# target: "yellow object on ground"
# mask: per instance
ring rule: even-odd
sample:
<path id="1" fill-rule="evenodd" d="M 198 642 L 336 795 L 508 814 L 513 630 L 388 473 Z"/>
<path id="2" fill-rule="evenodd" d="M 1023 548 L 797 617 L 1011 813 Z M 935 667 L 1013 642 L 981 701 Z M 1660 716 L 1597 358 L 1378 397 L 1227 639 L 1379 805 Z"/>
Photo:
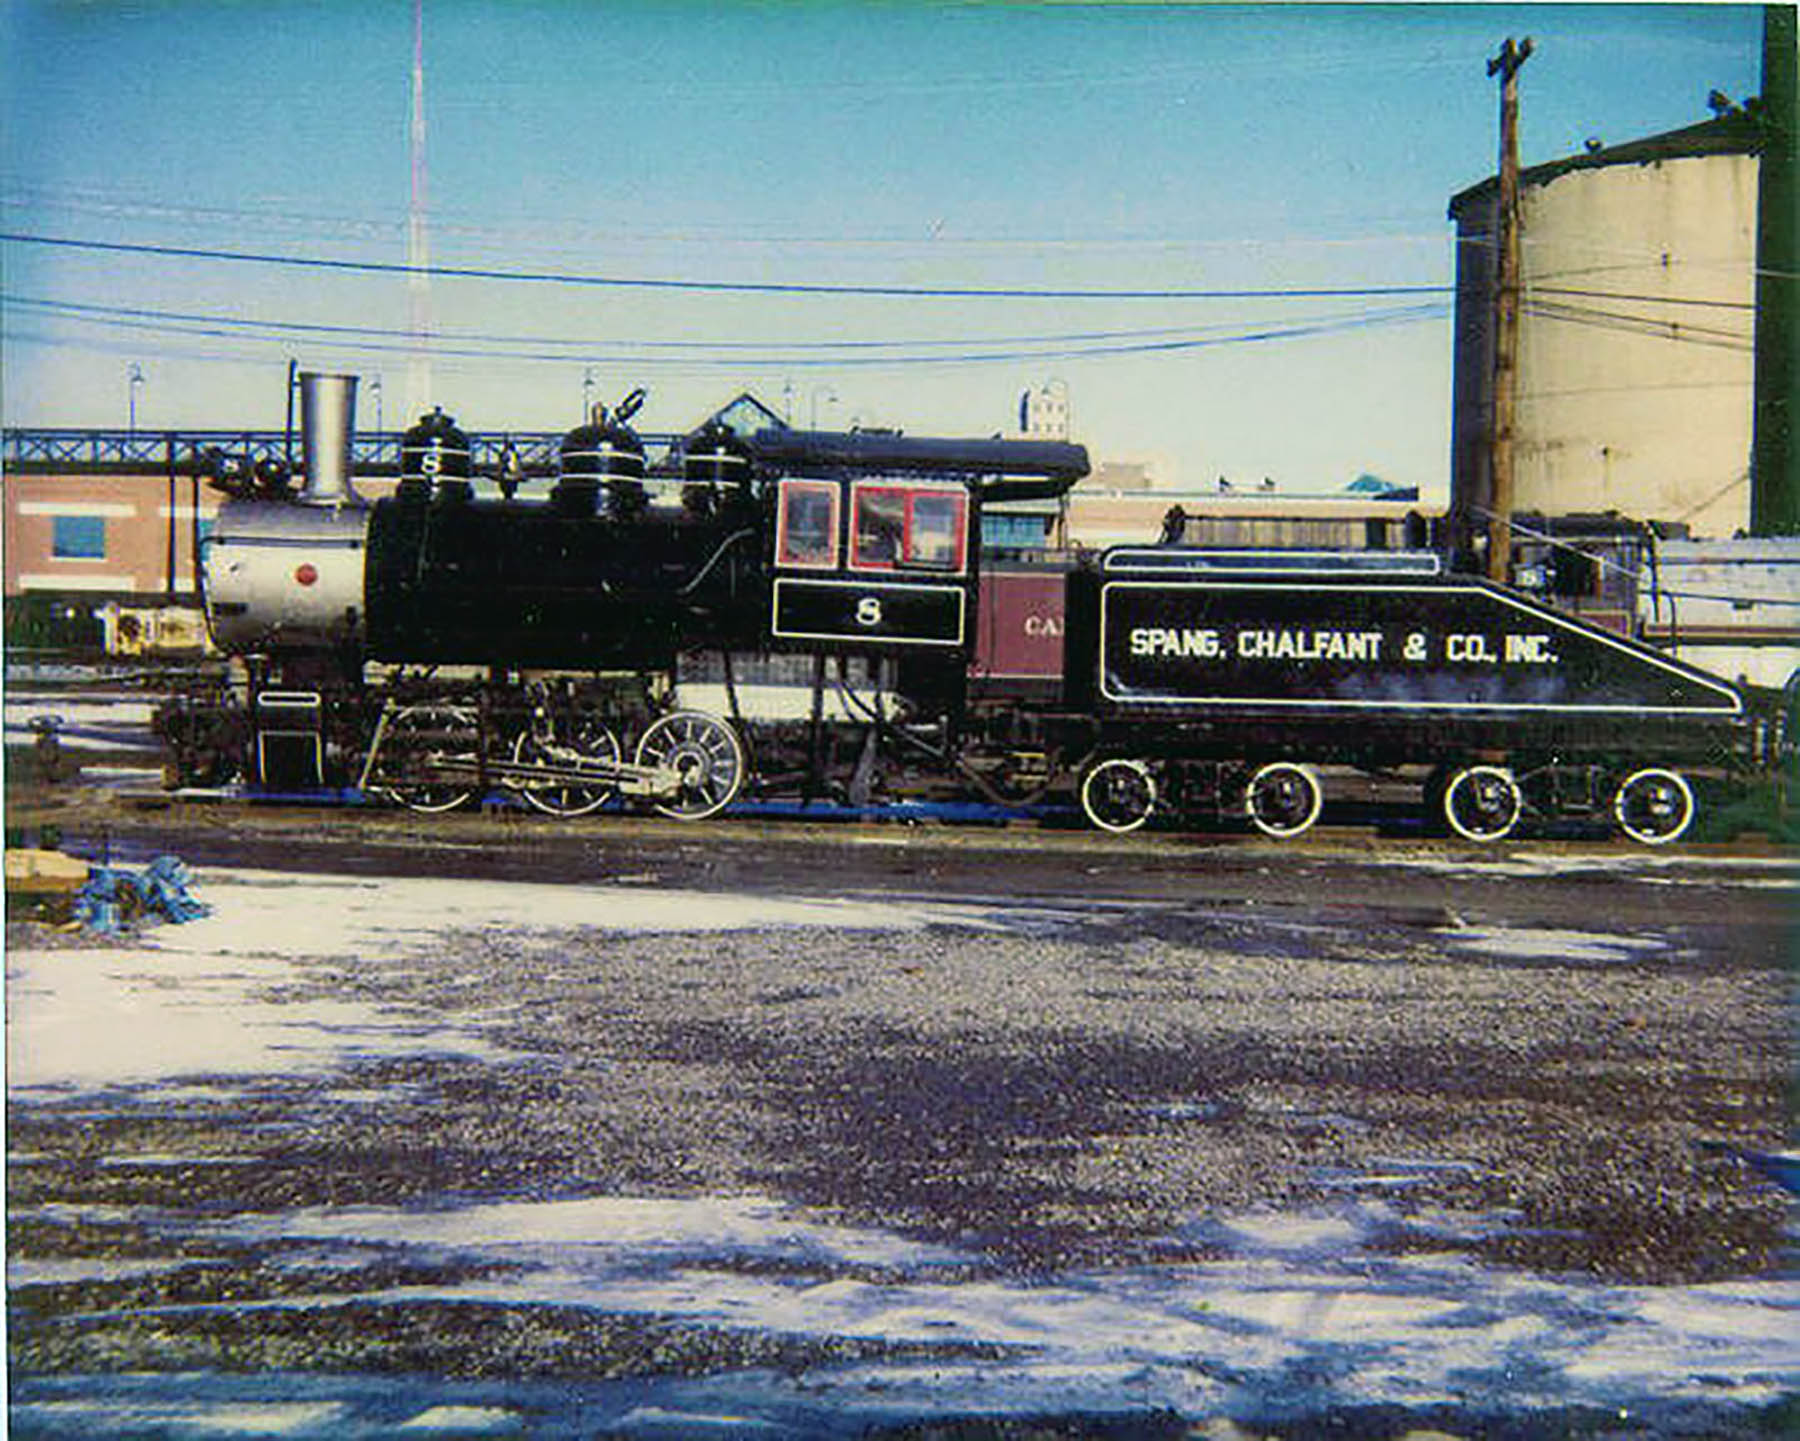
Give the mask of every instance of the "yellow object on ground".
<path id="1" fill-rule="evenodd" d="M 89 862 L 56 851 L 24 848 L 10 848 L 5 851 L 5 888 L 8 893 L 45 894 L 73 893 L 86 882 L 89 872 Z"/>

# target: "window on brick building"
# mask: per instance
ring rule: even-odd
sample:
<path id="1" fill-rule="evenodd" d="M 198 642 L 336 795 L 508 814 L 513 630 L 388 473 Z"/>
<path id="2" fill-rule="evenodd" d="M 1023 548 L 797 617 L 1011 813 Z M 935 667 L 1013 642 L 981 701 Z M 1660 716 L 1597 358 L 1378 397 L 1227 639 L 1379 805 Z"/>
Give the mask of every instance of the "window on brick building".
<path id="1" fill-rule="evenodd" d="M 105 518 L 97 516 L 64 516 L 53 517 L 52 553 L 54 557 L 64 559 L 104 559 L 106 555 L 106 537 Z"/>

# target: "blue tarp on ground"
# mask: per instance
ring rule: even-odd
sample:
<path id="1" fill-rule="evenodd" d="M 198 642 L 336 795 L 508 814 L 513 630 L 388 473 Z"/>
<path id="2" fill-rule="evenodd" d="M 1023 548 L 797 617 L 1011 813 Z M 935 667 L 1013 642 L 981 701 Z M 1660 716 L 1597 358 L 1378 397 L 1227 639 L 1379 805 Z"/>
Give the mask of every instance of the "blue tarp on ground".
<path id="1" fill-rule="evenodd" d="M 184 864 L 174 856 L 159 856 L 139 873 L 108 866 L 95 865 L 74 900 L 74 918 L 87 930 L 111 935 L 133 920 L 146 916 L 178 923 L 209 914 L 210 907 L 192 897 L 187 890 L 188 876 Z"/>

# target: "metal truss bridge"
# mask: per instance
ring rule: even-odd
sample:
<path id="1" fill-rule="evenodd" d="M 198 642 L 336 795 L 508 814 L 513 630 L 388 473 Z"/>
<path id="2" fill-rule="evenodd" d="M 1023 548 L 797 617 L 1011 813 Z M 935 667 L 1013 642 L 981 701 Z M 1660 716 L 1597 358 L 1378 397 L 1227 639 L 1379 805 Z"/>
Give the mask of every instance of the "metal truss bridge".
<path id="1" fill-rule="evenodd" d="M 281 431 L 20 429 L 0 431 L 0 465 L 10 474 L 103 474 L 161 476 L 206 473 L 215 455 L 256 464 L 270 460 L 293 468 L 299 453 L 299 435 Z M 509 456 L 527 476 L 554 473 L 564 432 L 470 432 L 472 463 L 478 474 L 498 474 Z M 352 465 L 355 475 L 399 475 L 401 433 L 359 434 L 352 443 Z M 684 437 L 674 435 L 639 433 L 652 468 Z"/>

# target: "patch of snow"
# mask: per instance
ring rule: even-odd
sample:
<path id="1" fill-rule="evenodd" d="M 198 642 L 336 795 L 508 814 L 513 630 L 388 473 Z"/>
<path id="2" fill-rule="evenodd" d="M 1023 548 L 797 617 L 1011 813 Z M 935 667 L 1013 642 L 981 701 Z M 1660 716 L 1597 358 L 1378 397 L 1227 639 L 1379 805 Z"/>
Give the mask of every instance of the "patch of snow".
<path id="1" fill-rule="evenodd" d="M 268 990 L 300 979 L 291 963 L 203 947 L 139 946 L 111 950 L 9 951 L 7 959 L 7 1057 L 11 1092 L 50 1088 L 98 1089 L 188 1075 L 320 1074 L 368 1057 L 426 1053 L 497 1059 L 507 1054 L 473 1033 L 440 1024 L 420 1027 L 419 1018 L 358 1003 L 319 999 L 276 1002 L 267 998 Z"/>
<path id="2" fill-rule="evenodd" d="M 52 722 L 61 747 L 68 751 L 136 749 L 155 749 L 158 744 L 150 729 L 154 705 L 140 696 L 90 694 L 81 696 L 42 696 L 30 698 L 8 695 L 4 705 L 4 736 L 8 745 L 32 745 L 40 735 L 33 722 Z"/>
<path id="3" fill-rule="evenodd" d="M 1365 1212 L 1348 1210 L 1335 1213 L 1247 1213 L 1228 1220 L 1203 1222 L 1190 1229 L 1191 1236 L 1234 1251 L 1260 1253 L 1301 1253 L 1342 1250 L 1365 1239 Z"/>
<path id="4" fill-rule="evenodd" d="M 911 1267 L 961 1263 L 969 1258 L 950 1248 L 913 1242 L 891 1234 L 809 1222 L 779 1200 L 750 1196 L 713 1198 L 595 1197 L 548 1201 L 503 1201 L 465 1207 L 416 1210 L 378 1207 L 313 1208 L 272 1216 L 253 1214 L 205 1226 L 202 1233 L 242 1241 L 310 1239 L 481 1251 L 525 1249 L 553 1259 L 578 1249 L 634 1266 L 653 1257 L 663 1266 L 678 1264 L 684 1257 L 770 1259 L 832 1267 Z"/>
<path id="5" fill-rule="evenodd" d="M 1462 855 L 1452 858 L 1396 852 L 1368 852 L 1358 858 L 1361 864 L 1402 868 L 1434 874 L 1488 878 L 1539 878 L 1566 875 L 1597 875 L 1659 883 L 1763 888 L 1800 886 L 1800 864 L 1788 856 L 1703 855 L 1684 852 L 1607 849 L 1583 850 L 1545 847 L 1528 851 L 1499 853 L 1491 857 Z"/>
<path id="6" fill-rule="evenodd" d="M 717 1431 L 766 1430 L 779 1430 L 777 1423 L 743 1415 L 729 1414 L 701 1414 L 689 1411 L 675 1411 L 656 1406 L 636 1406 L 612 1423 L 612 1429 L 634 1433 L 665 1431 L 680 1435 Z"/>
<path id="7" fill-rule="evenodd" d="M 9 1258 L 6 1267 L 7 1288 L 37 1285 L 55 1285 L 89 1282 L 110 1282 L 166 1273 L 197 1265 L 221 1264 L 176 1258 L 134 1259 L 95 1257 L 32 1259 Z"/>
<path id="8" fill-rule="evenodd" d="M 1495 956 L 1519 959 L 1541 959 L 1575 962 L 1631 962 L 1649 958 L 1649 953 L 1667 950 L 1667 942 L 1655 937 L 1616 935 L 1558 929 L 1469 926 L 1442 929 L 1437 933 L 1459 948 Z"/>
<path id="9" fill-rule="evenodd" d="M 322 1434 L 349 1414 L 341 1403 L 214 1403 L 168 1399 L 154 1401 L 96 1399 L 38 1402 L 29 1408 L 28 1416 L 15 1418 L 75 1430 L 87 1435 L 131 1436 L 136 1435 L 277 1436 Z"/>
<path id="10" fill-rule="evenodd" d="M 212 916 L 156 932 L 156 945 L 165 949 L 236 955 L 353 955 L 364 961 L 405 956 L 450 932 L 503 930 L 521 934 L 580 929 L 613 933 L 689 933 L 789 927 L 860 929 L 916 929 L 932 923 L 991 924 L 980 910 L 968 908 L 632 888 L 408 877 L 296 876 L 284 873 L 211 869 L 194 872 L 189 889 L 214 907 Z"/>
<path id="11" fill-rule="evenodd" d="M 461 1434 L 491 1434 L 520 1431 L 525 1419 L 516 1411 L 506 1408 L 459 1405 L 440 1405 L 431 1407 L 400 1423 L 396 1429 L 408 1432 L 452 1431 Z"/>
<path id="12" fill-rule="evenodd" d="M 206 1226 L 210 1237 L 407 1248 L 446 1264 L 506 1263 L 494 1276 L 362 1296 L 581 1306 L 715 1326 L 904 1343 L 981 1343 L 1004 1350 L 998 1358 L 931 1366 L 929 1387 L 907 1364 L 808 1373 L 814 1404 L 861 1405 L 872 1385 L 890 1402 L 909 1396 L 927 1409 L 1108 1410 L 1128 1389 L 1136 1404 L 1202 1412 L 1221 1398 L 1210 1376 L 1231 1374 L 1235 1394 L 1285 1398 L 1305 1371 L 1334 1405 L 1453 1403 L 1486 1394 L 1510 1407 L 1708 1399 L 1760 1405 L 1800 1386 L 1800 1278 L 1789 1276 L 1692 1287 L 1623 1286 L 1495 1269 L 1460 1253 L 1388 1254 L 1365 1244 L 1403 1215 L 1389 1203 L 1361 1201 L 1297 1213 L 1263 1212 L 1197 1222 L 1182 1232 L 1226 1251 L 1224 1259 L 1153 1268 L 1096 1269 L 1027 1280 L 990 1274 L 981 1257 L 878 1232 L 817 1223 L 776 1201 L 754 1197 L 681 1200 L 614 1198 L 411 1211 L 384 1207 L 240 1216 Z M 1443 1231 L 1505 1225 L 1499 1217 L 1443 1223 Z"/>
<path id="13" fill-rule="evenodd" d="M 257 1165 L 261 1163 L 261 1158 L 254 1156 L 226 1155 L 187 1155 L 172 1153 L 138 1153 L 134 1154 L 110 1154 L 99 1158 L 98 1164 L 103 1168 L 156 1168 Z"/>
<path id="14" fill-rule="evenodd" d="M 799 899 L 587 886 L 413 878 L 305 876 L 251 870 L 201 869 L 190 874 L 190 892 L 212 908 L 211 914 L 180 925 L 161 925 L 114 949 L 11 950 L 7 958 L 7 1053 L 12 1089 L 109 1087 L 190 1077 L 325 1073 L 358 1060 L 425 1054 L 498 1061 L 509 1056 L 473 1028 L 363 1003 L 329 1000 L 268 1000 L 269 993 L 304 979 L 295 962 L 322 957 L 364 965 L 426 954 L 456 932 L 710 932 L 777 927 L 916 929 L 935 924 L 1001 929 L 1005 916 L 972 906 Z"/>

